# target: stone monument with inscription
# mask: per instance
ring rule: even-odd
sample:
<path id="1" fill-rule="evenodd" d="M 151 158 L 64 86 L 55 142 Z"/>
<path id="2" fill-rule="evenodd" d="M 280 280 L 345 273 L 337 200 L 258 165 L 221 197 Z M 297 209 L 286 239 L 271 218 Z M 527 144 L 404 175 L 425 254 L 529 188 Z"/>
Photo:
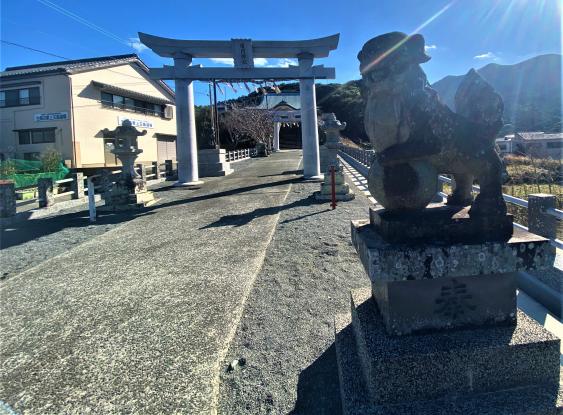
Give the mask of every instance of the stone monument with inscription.
<path id="1" fill-rule="evenodd" d="M 520 271 L 539 270 L 553 265 L 554 251 L 547 239 L 522 230 L 513 230 L 512 217 L 507 214 L 501 188 L 501 162 L 494 149 L 494 138 L 502 123 L 503 104 L 499 95 L 473 70 L 465 76 L 456 94 L 456 113 L 442 104 L 428 83 L 420 64 L 431 59 L 425 54 L 423 36 L 394 32 L 375 37 L 367 42 L 358 56 L 364 84 L 365 127 L 376 153 L 368 179 L 369 188 L 379 205 L 371 209 L 369 220 L 352 221 L 352 240 L 371 282 L 371 286 L 351 292 L 351 311 L 335 318 L 336 344 L 343 408 L 346 414 L 555 414 L 561 404 L 560 375 L 560 340 L 517 308 L 515 274 Z M 450 173 L 455 179 L 455 188 L 446 203 L 429 203 L 435 195 L 438 173 Z M 471 189 L 475 177 L 480 185 L 480 194 L 473 201 Z"/>
<path id="2" fill-rule="evenodd" d="M 337 156 L 338 146 L 341 140 L 340 131 L 346 128 L 346 123 L 338 120 L 333 112 L 327 114 L 323 114 L 320 125 L 326 136 L 326 167 L 324 171 L 324 178 L 319 192 L 315 193 L 316 200 L 331 200 L 332 196 L 332 184 L 331 169 L 334 168 L 335 192 L 336 201 L 348 201 L 354 199 L 355 195 L 351 190 L 349 186 L 345 181 L 342 166 Z"/>
<path id="3" fill-rule="evenodd" d="M 135 171 L 135 161 L 138 155 L 143 152 L 138 146 L 138 136 L 143 136 L 148 132 L 145 130 L 139 131 L 133 126 L 129 120 L 124 120 L 120 126 L 113 130 L 105 129 L 102 131 L 105 138 L 115 138 L 115 144 L 111 151 L 120 161 L 122 165 L 122 171 L 118 178 L 113 183 L 110 179 L 110 175 L 104 175 L 104 191 L 102 196 L 105 201 L 105 209 L 114 210 L 124 210 L 137 208 L 153 205 L 156 201 L 154 194 L 146 189 L 146 183 L 140 175 Z"/>

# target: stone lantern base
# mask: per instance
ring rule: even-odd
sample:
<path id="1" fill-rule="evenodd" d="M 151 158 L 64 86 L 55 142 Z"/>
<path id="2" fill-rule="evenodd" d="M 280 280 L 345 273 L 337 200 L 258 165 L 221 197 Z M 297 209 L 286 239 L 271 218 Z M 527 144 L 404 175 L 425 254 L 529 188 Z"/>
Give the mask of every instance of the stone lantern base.
<path id="1" fill-rule="evenodd" d="M 335 195 L 337 201 L 348 201 L 354 199 L 355 195 L 352 191 L 349 186 L 345 181 L 344 174 L 341 166 L 335 170 Z M 315 198 L 318 200 L 332 200 L 332 182 L 331 175 L 329 169 L 324 175 L 324 179 L 321 185 L 320 191 L 315 193 Z"/>
<path id="2" fill-rule="evenodd" d="M 132 186 L 123 180 L 118 180 L 117 182 L 112 184 L 110 183 L 105 185 L 105 190 L 102 196 L 106 204 L 100 209 L 107 211 L 121 211 L 138 209 L 150 206 L 156 203 L 158 200 L 151 191 L 147 190 L 145 184 L 141 181 Z"/>
<path id="3" fill-rule="evenodd" d="M 336 349 L 344 414 L 480 414 L 556 414 L 563 403 L 563 391 L 560 384 L 560 340 L 516 307 L 515 272 L 545 269 L 553 263 L 554 253 L 548 239 L 517 229 L 509 241 L 459 242 L 393 242 L 383 237 L 372 214 L 372 224 L 365 220 L 351 222 L 352 240 L 371 282 L 371 287 L 352 291 L 350 312 L 335 316 Z"/>

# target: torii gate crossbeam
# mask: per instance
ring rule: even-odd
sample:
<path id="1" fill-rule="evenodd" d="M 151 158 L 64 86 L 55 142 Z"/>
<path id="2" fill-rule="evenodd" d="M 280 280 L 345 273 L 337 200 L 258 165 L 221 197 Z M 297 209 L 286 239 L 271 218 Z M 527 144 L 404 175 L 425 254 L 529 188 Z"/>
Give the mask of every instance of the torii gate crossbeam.
<path id="1" fill-rule="evenodd" d="M 140 41 L 161 57 L 170 57 L 174 59 L 174 65 L 160 68 L 150 68 L 150 76 L 154 79 L 174 79 L 176 86 L 178 184 L 191 184 L 200 183 L 199 178 L 193 91 L 192 81 L 197 80 L 207 81 L 217 79 L 234 82 L 248 80 L 281 80 L 298 79 L 300 84 L 302 137 L 305 178 L 322 178 L 320 170 L 315 90 L 314 79 L 335 79 L 335 70 L 321 65 L 312 66 L 314 59 L 326 57 L 338 46 L 339 34 L 317 39 L 298 41 L 254 41 L 250 39 L 233 39 L 226 41 L 172 39 L 139 33 Z M 299 65 L 285 68 L 255 68 L 253 58 L 294 58 L 298 60 Z M 193 58 L 233 58 L 234 64 L 232 68 L 216 67 L 204 68 L 199 65 L 191 65 Z"/>

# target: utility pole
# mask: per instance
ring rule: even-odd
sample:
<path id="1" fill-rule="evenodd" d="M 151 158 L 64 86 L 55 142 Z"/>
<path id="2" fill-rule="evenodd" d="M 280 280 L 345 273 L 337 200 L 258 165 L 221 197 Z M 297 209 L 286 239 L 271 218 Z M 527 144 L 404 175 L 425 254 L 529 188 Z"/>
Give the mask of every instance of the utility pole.
<path id="1" fill-rule="evenodd" d="M 213 104 L 212 91 L 211 87 L 211 83 L 208 83 L 209 90 L 210 110 L 211 131 L 212 133 L 212 143 L 216 148 L 216 115 L 215 113 L 216 109 Z"/>
<path id="2" fill-rule="evenodd" d="M 219 116 L 217 104 L 217 83 L 215 79 L 213 81 L 214 97 L 215 119 L 215 124 L 216 144 L 216 148 L 218 149 L 220 148 L 219 127 Z"/>

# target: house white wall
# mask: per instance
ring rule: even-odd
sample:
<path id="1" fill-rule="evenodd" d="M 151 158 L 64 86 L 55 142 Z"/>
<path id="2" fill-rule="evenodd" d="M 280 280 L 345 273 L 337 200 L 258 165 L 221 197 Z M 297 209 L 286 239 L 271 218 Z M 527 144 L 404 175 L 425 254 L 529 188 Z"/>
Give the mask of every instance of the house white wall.
<path id="1" fill-rule="evenodd" d="M 101 68 L 73 74 L 61 74 L 22 78 L 17 80 L 2 79 L 2 91 L 13 89 L 38 86 L 40 90 L 40 104 L 0 108 L 0 154 L 7 158 L 24 158 L 26 153 L 42 153 L 48 148 L 54 148 L 59 151 L 69 167 L 85 168 L 105 166 L 104 141 L 101 131 L 105 128 L 112 130 L 117 127 L 119 117 L 151 122 L 153 128 L 147 128 L 147 134 L 139 138 L 139 146 L 143 151 L 136 160 L 147 163 L 157 160 L 157 133 L 172 136 L 176 135 L 176 115 L 174 106 L 172 119 L 125 110 L 103 107 L 101 101 L 101 90 L 91 84 L 93 80 L 124 89 L 173 102 L 173 97 L 157 82 L 149 78 L 147 74 L 137 63 L 133 62 L 109 68 Z M 30 144 L 19 144 L 17 130 L 55 127 L 56 143 Z M 35 116 L 39 114 L 64 112 L 69 115 L 63 120 L 37 121 Z"/>
<path id="2" fill-rule="evenodd" d="M 136 64 L 126 64 L 120 66 L 70 75 L 72 83 L 73 107 L 77 164 L 81 167 L 100 167 L 104 165 L 104 142 L 101 130 L 105 128 L 112 130 L 118 126 L 118 118 L 123 117 L 147 121 L 153 123 L 153 128 L 147 128 L 147 134 L 139 138 L 139 147 L 144 151 L 138 156 L 137 162 L 148 162 L 157 160 L 157 142 L 156 133 L 172 135 L 176 135 L 176 126 L 175 113 L 173 119 L 166 119 L 156 116 L 142 114 L 124 110 L 102 107 L 100 89 L 92 85 L 90 81 L 96 81 L 163 99 L 171 100 L 172 98 Z"/>
<path id="3" fill-rule="evenodd" d="M 42 153 L 48 148 L 54 148 L 62 154 L 63 159 L 72 160 L 72 140 L 70 114 L 70 94 L 69 81 L 67 75 L 52 75 L 4 82 L 1 91 L 31 87 L 39 87 L 40 93 L 40 103 L 36 105 L 29 105 L 0 108 L 0 153 L 9 158 L 24 158 L 25 153 Z M 55 143 L 29 144 L 19 144 L 17 130 L 43 128 L 49 128 L 55 126 Z M 66 120 L 37 121 L 35 116 L 39 114 L 65 112 L 69 114 Z"/>

